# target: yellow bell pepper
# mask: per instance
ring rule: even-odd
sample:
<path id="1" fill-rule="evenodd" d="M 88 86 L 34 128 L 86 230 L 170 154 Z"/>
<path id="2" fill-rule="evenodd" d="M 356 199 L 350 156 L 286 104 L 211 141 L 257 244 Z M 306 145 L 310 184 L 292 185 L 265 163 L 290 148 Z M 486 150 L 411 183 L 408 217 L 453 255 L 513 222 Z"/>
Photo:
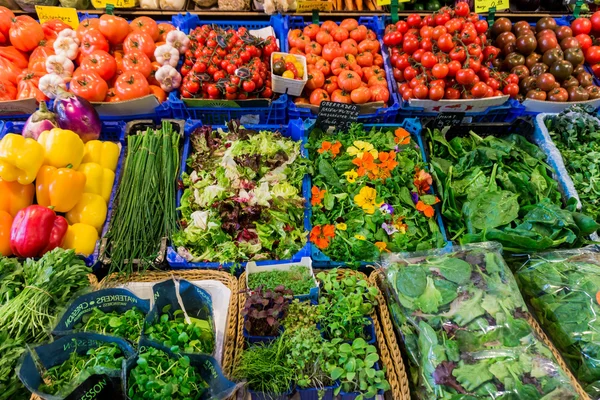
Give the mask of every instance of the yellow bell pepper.
<path id="1" fill-rule="evenodd" d="M 38 143 L 41 144 L 44 150 L 44 165 L 49 165 L 58 168 L 62 168 L 70 166 L 74 169 L 77 169 L 81 163 L 84 151 L 84 145 L 82 140 L 75 132 L 58 128 L 55 128 L 51 130 L 42 132 L 38 138 Z"/>
<path id="2" fill-rule="evenodd" d="M 83 193 L 80 200 L 73 209 L 66 214 L 67 221 L 71 224 L 81 223 L 91 225 L 100 233 L 107 216 L 108 208 L 106 203 L 103 198 L 99 195 L 91 193 Z"/>
<path id="3" fill-rule="evenodd" d="M 84 153 L 82 163 L 96 163 L 115 172 L 117 167 L 120 152 L 120 149 L 117 143 L 111 142 L 104 142 L 97 140 L 91 140 L 84 144 Z"/>
<path id="4" fill-rule="evenodd" d="M 0 179 L 0 211 L 7 211 L 14 219 L 14 217 L 18 211 L 32 204 L 35 192 L 35 188 L 32 183 L 25 185 L 23 185 L 17 182 L 8 182 Z"/>
<path id="5" fill-rule="evenodd" d="M 74 249 L 77 254 L 88 256 L 94 252 L 96 243 L 99 238 L 98 231 L 90 225 L 79 223 L 70 225 L 64 237 L 61 247 L 65 249 Z"/>
<path id="6" fill-rule="evenodd" d="M 68 212 L 79 202 L 84 191 L 86 183 L 86 177 L 84 173 L 70 168 L 56 168 L 52 166 L 45 165 L 39 170 L 36 180 L 36 192 L 37 204 L 48 207 L 52 206 L 56 212 Z"/>
<path id="7" fill-rule="evenodd" d="M 0 142 L 0 178 L 8 182 L 18 181 L 18 183 L 25 185 L 33 182 L 44 160 L 44 147 L 33 139 L 24 137 L 16 134 L 7 134 Z"/>
<path id="8" fill-rule="evenodd" d="M 99 164 L 95 163 L 82 163 L 78 170 L 86 175 L 86 185 L 84 191 L 86 193 L 94 193 L 99 195 L 108 203 L 110 198 L 115 178 L 115 174 L 112 170 L 103 167 Z"/>

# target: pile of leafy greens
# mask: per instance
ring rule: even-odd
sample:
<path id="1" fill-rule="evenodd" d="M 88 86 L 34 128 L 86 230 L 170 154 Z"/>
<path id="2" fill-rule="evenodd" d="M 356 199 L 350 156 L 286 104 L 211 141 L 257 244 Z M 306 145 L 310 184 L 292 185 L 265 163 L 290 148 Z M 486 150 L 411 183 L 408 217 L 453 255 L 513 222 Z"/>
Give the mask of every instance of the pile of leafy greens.
<path id="1" fill-rule="evenodd" d="M 578 250 L 564 250 L 533 255 L 518 271 L 516 276 L 523 293 L 531 304 L 541 324 L 561 353 L 578 380 L 584 384 L 586 390 L 594 400 L 600 397 L 600 254 L 597 248 L 590 247 Z"/>
<path id="2" fill-rule="evenodd" d="M 402 128 L 392 129 L 366 128 L 361 124 L 352 124 L 347 132 L 331 135 L 315 129 L 310 133 L 308 149 L 314 172 L 311 191 L 312 219 L 311 243 L 332 260 L 353 263 L 377 260 L 381 254 L 390 251 L 412 251 L 441 247 L 446 243 L 436 221 L 434 205 L 440 200 L 431 194 L 432 176 L 425 170 L 426 165 L 422 158 L 420 149 L 407 130 Z"/>
<path id="3" fill-rule="evenodd" d="M 220 129 L 214 130 L 209 126 L 203 126 L 191 134 L 191 155 L 187 161 L 189 168 L 183 175 L 184 190 L 180 207 L 184 229 L 174 235 L 173 240 L 179 254 L 190 261 L 238 262 L 248 260 L 275 259 L 289 259 L 305 245 L 307 239 L 303 224 L 305 205 L 305 200 L 302 194 L 302 181 L 308 170 L 308 160 L 301 158 L 301 143 L 283 136 L 279 132 L 249 130 L 232 120 L 226 130 Z"/>
<path id="4" fill-rule="evenodd" d="M 461 248 L 455 248 L 449 253 L 401 256 L 393 254 L 385 257 L 387 284 L 392 294 L 389 299 L 401 310 L 402 320 L 397 328 L 403 338 L 409 358 L 412 381 L 416 387 L 414 393 L 421 399 L 470 400 L 481 399 L 526 400 L 549 399 L 578 399 L 576 391 L 548 348 L 537 336 L 527 320 L 526 308 L 513 276 L 500 255 L 498 244 L 487 243 Z"/>
<path id="5" fill-rule="evenodd" d="M 572 179 L 582 204 L 582 211 L 598 221 L 600 220 L 600 122 L 591 106 L 575 105 L 557 116 L 545 118 L 544 122 L 548 128 L 550 136 L 562 155 L 567 171 Z"/>
<path id="6" fill-rule="evenodd" d="M 503 138 L 491 136 L 483 138 L 472 132 L 466 137 L 456 137 L 448 141 L 440 130 L 428 131 L 432 170 L 442 198 L 442 215 L 451 240 L 459 240 L 461 244 L 488 241 L 497 241 L 503 244 L 506 250 L 513 252 L 525 252 L 560 247 L 580 247 L 584 237 L 596 231 L 600 226 L 591 218 L 575 211 L 576 201 L 572 198 L 566 208 L 562 206 L 561 195 L 557 188 L 557 182 L 549 176 L 550 167 L 543 161 L 547 158 L 542 151 L 523 136 L 514 133 Z"/>

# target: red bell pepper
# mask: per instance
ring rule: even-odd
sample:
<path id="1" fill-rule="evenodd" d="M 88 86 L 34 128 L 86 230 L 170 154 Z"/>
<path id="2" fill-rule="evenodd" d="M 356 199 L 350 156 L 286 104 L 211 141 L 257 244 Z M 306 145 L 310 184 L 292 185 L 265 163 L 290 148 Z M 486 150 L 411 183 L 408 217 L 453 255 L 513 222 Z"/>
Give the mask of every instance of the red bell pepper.
<path id="1" fill-rule="evenodd" d="M 39 257 L 48 252 L 61 245 L 68 228 L 68 223 L 64 217 L 58 216 L 52 209 L 37 205 L 31 205 L 19 211 L 15 216 L 11 229 L 10 246 L 13 254 L 19 257 Z"/>

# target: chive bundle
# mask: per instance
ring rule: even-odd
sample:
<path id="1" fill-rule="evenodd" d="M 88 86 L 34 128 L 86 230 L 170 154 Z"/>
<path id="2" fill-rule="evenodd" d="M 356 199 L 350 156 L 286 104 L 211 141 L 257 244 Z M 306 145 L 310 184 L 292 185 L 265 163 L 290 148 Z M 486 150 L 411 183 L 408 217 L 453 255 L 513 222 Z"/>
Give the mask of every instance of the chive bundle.
<path id="1" fill-rule="evenodd" d="M 106 240 L 105 256 L 111 258 L 109 273 L 117 272 L 129 275 L 134 272 L 134 264 L 138 264 L 140 269 L 144 270 L 153 263 L 159 251 L 162 237 L 170 238 L 177 228 L 176 203 L 176 180 L 179 163 L 179 144 L 180 136 L 178 132 L 174 132 L 171 123 L 163 121 L 161 129 L 139 132 L 135 135 L 129 135 L 127 139 L 128 152 L 124 167 L 122 179 L 117 192 L 117 207 L 112 218 Z"/>

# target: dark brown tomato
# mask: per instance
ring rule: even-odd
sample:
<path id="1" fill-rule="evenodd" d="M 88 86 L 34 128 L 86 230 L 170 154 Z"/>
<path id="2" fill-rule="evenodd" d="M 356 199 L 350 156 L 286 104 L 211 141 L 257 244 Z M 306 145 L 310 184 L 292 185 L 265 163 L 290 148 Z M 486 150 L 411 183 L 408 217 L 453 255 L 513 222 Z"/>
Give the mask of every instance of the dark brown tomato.
<path id="1" fill-rule="evenodd" d="M 558 81 L 563 81 L 569 78 L 573 71 L 573 67 L 571 63 L 565 60 L 557 60 L 549 69 L 549 73 L 553 75 Z"/>
<path id="2" fill-rule="evenodd" d="M 536 77 L 530 76 L 521 80 L 519 84 L 520 90 L 521 93 L 525 94 L 531 90 L 536 88 Z"/>
<path id="3" fill-rule="evenodd" d="M 573 75 L 562 82 L 561 87 L 566 88 L 568 88 L 572 86 L 579 86 L 579 82 Z"/>
<path id="4" fill-rule="evenodd" d="M 518 65 L 514 67 L 513 67 L 510 72 L 518 76 L 520 80 L 530 76 L 530 72 L 528 68 L 524 65 Z"/>
<path id="5" fill-rule="evenodd" d="M 501 69 L 503 67 L 504 63 L 504 59 L 502 58 L 497 58 L 492 61 L 492 63 L 493 67 L 497 69 Z"/>
<path id="6" fill-rule="evenodd" d="M 514 52 L 508 55 L 505 60 L 505 69 L 510 70 L 517 66 L 526 64 L 525 63 L 525 57 L 521 54 Z"/>
<path id="7" fill-rule="evenodd" d="M 504 55 L 507 55 L 516 51 L 516 44 L 514 43 L 508 43 L 507 45 L 503 47 L 502 51 Z"/>
<path id="8" fill-rule="evenodd" d="M 573 75 L 576 75 L 582 72 L 587 72 L 583 64 L 580 64 L 574 67 Z"/>
<path id="9" fill-rule="evenodd" d="M 553 89 L 549 92 L 547 97 L 548 101 L 559 102 L 564 102 L 568 101 L 568 97 L 569 97 L 567 90 L 563 88 L 557 88 Z"/>
<path id="10" fill-rule="evenodd" d="M 542 74 L 546 72 L 548 70 L 549 66 L 543 63 L 535 63 L 530 70 L 530 75 L 533 76 L 537 77 Z"/>
<path id="11" fill-rule="evenodd" d="M 600 98 L 600 88 L 597 86 L 593 85 L 587 87 L 586 90 L 588 92 L 589 96 L 589 100 L 592 100 Z"/>
<path id="12" fill-rule="evenodd" d="M 507 18 L 504 17 L 497 19 L 492 26 L 491 30 L 493 35 L 497 36 L 504 32 L 510 32 L 512 28 L 512 24 L 510 20 Z"/>
<path id="13" fill-rule="evenodd" d="M 530 70 L 536 63 L 541 62 L 542 57 L 543 56 L 537 53 L 532 53 L 526 57 L 526 62 L 525 64 Z"/>
<path id="14" fill-rule="evenodd" d="M 515 44 L 518 51 L 525 56 L 527 56 L 535 51 L 537 47 L 537 39 L 532 35 L 524 35 L 517 38 Z"/>
<path id="15" fill-rule="evenodd" d="M 573 37 L 573 33 L 570 27 L 566 26 L 561 26 L 556 29 L 555 33 L 559 41 L 569 37 Z"/>
<path id="16" fill-rule="evenodd" d="M 513 33 L 509 31 L 510 32 L 502 32 L 496 39 L 496 44 L 500 49 L 504 48 L 507 44 L 516 42 L 516 37 Z"/>
<path id="17" fill-rule="evenodd" d="M 578 79 L 580 85 L 586 88 L 593 85 L 593 78 L 591 74 L 587 72 L 582 72 L 577 75 L 576 76 L 577 81 Z"/>
<path id="18" fill-rule="evenodd" d="M 544 73 L 540 75 L 539 75 L 536 80 L 536 87 L 544 91 L 549 91 L 553 89 L 556 82 L 555 78 L 552 74 L 548 73 Z"/>
<path id="19" fill-rule="evenodd" d="M 533 34 L 533 31 L 531 27 L 528 22 L 524 21 L 517 21 L 513 26 L 513 31 L 517 37 L 528 32 L 532 32 Z"/>
<path id="20" fill-rule="evenodd" d="M 547 29 L 536 33 L 536 37 L 538 40 L 542 37 L 547 36 L 555 37 L 556 39 L 556 35 L 554 31 Z"/>
<path id="21" fill-rule="evenodd" d="M 586 89 L 581 86 L 572 86 L 567 89 L 569 96 L 569 101 L 574 101 L 576 102 L 581 101 L 585 101 L 589 99 L 589 94 L 586 90 Z"/>
<path id="22" fill-rule="evenodd" d="M 549 50 L 545 52 L 542 58 L 542 62 L 547 65 L 549 66 L 553 65 L 556 61 L 564 59 L 564 55 L 563 51 L 559 48 L 555 48 Z"/>
<path id="23" fill-rule="evenodd" d="M 532 89 L 527 92 L 526 97 L 528 99 L 530 99 L 544 101 L 546 100 L 547 95 L 545 91 L 538 89 Z"/>
<path id="24" fill-rule="evenodd" d="M 549 50 L 558 47 L 558 43 L 557 38 L 549 35 L 545 35 L 539 38 L 538 39 L 538 48 L 539 52 L 544 53 Z"/>
<path id="25" fill-rule="evenodd" d="M 557 24 L 555 19 L 550 17 L 544 17 L 537 21 L 536 26 L 536 31 L 539 32 L 544 30 L 547 29 L 554 31 L 557 29 Z"/>
<path id="26" fill-rule="evenodd" d="M 568 61 L 574 66 L 578 66 L 583 64 L 585 58 L 584 55 L 583 51 L 579 48 L 569 48 L 564 51 L 564 59 Z"/>
<path id="27" fill-rule="evenodd" d="M 564 50 L 571 48 L 580 48 L 580 44 L 578 40 L 576 38 L 572 37 L 568 37 L 561 40 L 560 43 L 561 48 Z"/>

